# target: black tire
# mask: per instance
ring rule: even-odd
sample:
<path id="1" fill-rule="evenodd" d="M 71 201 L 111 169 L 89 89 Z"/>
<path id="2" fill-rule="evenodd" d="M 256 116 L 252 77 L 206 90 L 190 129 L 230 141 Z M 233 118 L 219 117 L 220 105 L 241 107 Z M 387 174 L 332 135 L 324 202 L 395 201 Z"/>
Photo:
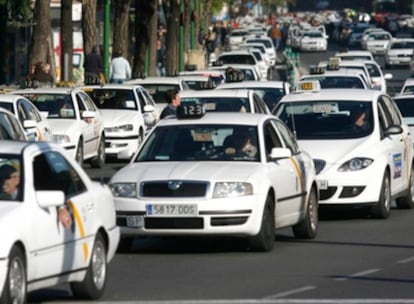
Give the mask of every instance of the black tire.
<path id="1" fill-rule="evenodd" d="M 414 167 L 411 167 L 409 182 L 406 194 L 402 197 L 396 199 L 396 202 L 397 208 L 402 209 L 412 209 L 414 206 Z"/>
<path id="2" fill-rule="evenodd" d="M 389 217 L 391 210 L 391 193 L 390 178 L 387 172 L 386 172 L 383 178 L 383 180 L 379 200 L 376 204 L 372 206 L 370 211 L 372 216 L 376 218 L 385 219 Z"/>
<path id="3" fill-rule="evenodd" d="M 96 157 L 92 158 L 90 162 L 91 163 L 91 167 L 96 168 L 102 168 L 105 164 L 106 155 L 105 154 L 105 139 L 103 135 L 102 135 L 100 140 L 98 149 L 97 153 L 98 153 Z"/>
<path id="4" fill-rule="evenodd" d="M 26 265 L 24 255 L 21 249 L 17 247 L 13 247 L 11 251 L 9 256 L 8 271 L 4 287 L 0 299 L 0 304 L 7 304 L 11 303 L 16 304 L 21 304 L 26 303 L 27 293 L 27 286 Z"/>
<path id="5" fill-rule="evenodd" d="M 104 291 L 107 279 L 107 251 L 106 244 L 102 236 L 98 233 L 93 247 L 89 264 L 85 278 L 82 282 L 73 282 L 70 284 L 73 295 L 77 298 L 83 299 L 87 299 L 91 300 L 100 298 Z"/>
<path id="6" fill-rule="evenodd" d="M 263 212 L 261 225 L 260 230 L 258 234 L 249 238 L 249 246 L 252 251 L 256 251 L 260 252 L 272 250 L 275 240 L 275 224 L 274 209 L 275 211 L 274 201 L 272 197 L 268 196 L 265 204 Z"/>
<path id="7" fill-rule="evenodd" d="M 314 187 L 312 187 L 308 197 L 308 201 L 306 207 L 305 217 L 297 224 L 292 227 L 293 233 L 296 238 L 302 238 L 309 239 L 313 238 L 317 235 L 319 214 L 318 216 L 318 202 L 317 195 L 316 191 Z"/>
<path id="8" fill-rule="evenodd" d="M 78 146 L 77 150 L 76 151 L 75 158 L 78 164 L 82 167 L 83 167 L 84 163 L 84 157 L 83 144 L 82 139 L 79 139 Z"/>

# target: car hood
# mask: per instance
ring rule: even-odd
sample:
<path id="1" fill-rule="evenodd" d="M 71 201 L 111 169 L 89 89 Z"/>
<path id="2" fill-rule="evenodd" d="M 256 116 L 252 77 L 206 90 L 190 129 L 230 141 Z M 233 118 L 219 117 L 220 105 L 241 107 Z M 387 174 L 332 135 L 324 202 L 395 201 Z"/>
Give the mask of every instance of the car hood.
<path id="1" fill-rule="evenodd" d="M 328 140 L 299 140 L 299 144 L 302 148 L 310 154 L 313 159 L 320 159 L 325 160 L 328 164 L 332 164 L 341 163 L 355 156 L 362 156 L 366 155 L 367 147 L 372 146 L 371 140 L 364 137 L 364 138 L 356 139 Z"/>
<path id="2" fill-rule="evenodd" d="M 124 182 L 136 182 L 160 180 L 187 180 L 210 181 L 245 181 L 250 179 L 253 175 L 259 173 L 261 163 L 237 162 L 211 162 L 205 161 L 203 162 L 153 162 L 137 163 L 131 164 L 118 171 L 111 179 L 109 183 Z"/>
<path id="3" fill-rule="evenodd" d="M 73 119 L 48 119 L 49 124 L 54 134 L 58 135 L 59 134 L 66 134 L 70 133 L 72 129 L 77 127 L 77 120 Z"/>
<path id="4" fill-rule="evenodd" d="M 131 110 L 127 110 L 101 109 L 101 111 L 103 118 L 104 123 L 104 127 L 111 127 L 123 125 L 130 123 L 135 124 L 139 123 L 138 122 L 137 114 L 139 116 L 139 112 Z"/>

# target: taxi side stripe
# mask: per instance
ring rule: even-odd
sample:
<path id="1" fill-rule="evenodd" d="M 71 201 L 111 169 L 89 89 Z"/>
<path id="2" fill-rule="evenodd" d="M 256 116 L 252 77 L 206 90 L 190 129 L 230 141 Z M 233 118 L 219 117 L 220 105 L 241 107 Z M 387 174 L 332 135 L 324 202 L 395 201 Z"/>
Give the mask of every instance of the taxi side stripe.
<path id="1" fill-rule="evenodd" d="M 80 237 L 83 238 L 85 237 L 85 231 L 83 223 L 79 213 L 74 203 L 70 201 L 68 203 L 70 206 L 76 222 L 79 228 Z M 88 246 L 86 242 L 84 242 L 83 245 L 84 258 L 86 262 L 88 255 Z"/>
<path id="2" fill-rule="evenodd" d="M 302 173 L 298 163 L 296 159 L 293 157 L 290 158 L 290 159 L 292 162 L 295 168 L 296 173 L 300 181 L 301 189 L 302 192 L 304 190 L 303 179 Z"/>

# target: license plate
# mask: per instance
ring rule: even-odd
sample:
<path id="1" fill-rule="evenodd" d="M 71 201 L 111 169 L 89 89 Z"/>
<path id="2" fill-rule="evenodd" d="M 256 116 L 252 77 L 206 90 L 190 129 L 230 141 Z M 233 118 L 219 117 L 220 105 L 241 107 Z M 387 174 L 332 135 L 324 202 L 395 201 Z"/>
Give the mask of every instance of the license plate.
<path id="1" fill-rule="evenodd" d="M 150 204 L 146 205 L 146 212 L 147 216 L 194 216 L 198 215 L 198 209 L 196 204 Z"/>
<path id="2" fill-rule="evenodd" d="M 325 190 L 328 189 L 328 180 L 318 180 L 319 189 L 321 190 Z"/>
<path id="3" fill-rule="evenodd" d="M 127 227 L 142 227 L 144 224 L 144 217 L 142 216 L 128 216 L 127 215 L 126 220 Z"/>

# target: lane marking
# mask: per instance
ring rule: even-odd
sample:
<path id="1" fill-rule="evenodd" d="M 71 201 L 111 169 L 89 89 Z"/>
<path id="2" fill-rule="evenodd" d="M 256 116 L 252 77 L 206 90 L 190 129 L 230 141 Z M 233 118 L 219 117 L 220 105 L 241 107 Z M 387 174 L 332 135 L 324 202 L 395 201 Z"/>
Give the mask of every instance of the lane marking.
<path id="1" fill-rule="evenodd" d="M 396 261 L 398 262 L 396 263 L 405 264 L 403 263 L 408 263 L 414 261 L 414 256 L 412 257 Z"/>
<path id="2" fill-rule="evenodd" d="M 264 297 L 264 300 L 269 299 L 274 299 L 284 297 L 303 292 L 318 288 L 315 286 L 305 286 L 300 288 L 287 291 L 278 293 L 270 296 Z"/>
<path id="3" fill-rule="evenodd" d="M 382 269 L 371 269 L 367 270 L 352 274 L 336 278 L 333 280 L 339 281 L 343 281 L 357 277 L 360 277 L 377 272 L 378 272 Z"/>

